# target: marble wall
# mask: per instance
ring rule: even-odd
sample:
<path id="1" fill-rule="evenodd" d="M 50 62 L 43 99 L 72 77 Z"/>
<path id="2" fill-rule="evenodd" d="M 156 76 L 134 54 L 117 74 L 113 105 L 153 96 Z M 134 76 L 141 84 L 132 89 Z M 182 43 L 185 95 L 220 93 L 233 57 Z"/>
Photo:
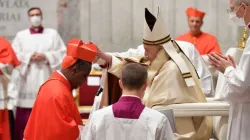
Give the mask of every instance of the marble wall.
<path id="1" fill-rule="evenodd" d="M 207 13 L 204 20 L 204 24 L 202 28 L 203 31 L 213 34 L 217 37 L 221 47 L 224 52 L 230 47 L 233 47 L 237 45 L 240 32 L 238 27 L 232 24 L 228 17 L 226 10 L 228 7 L 229 0 L 71 0 L 74 1 L 81 1 L 77 5 L 80 13 L 80 17 L 74 17 L 80 19 L 76 19 L 71 18 L 70 22 L 76 24 L 78 20 L 80 28 L 75 27 L 74 31 L 84 40 L 86 41 L 90 40 L 95 42 L 105 51 L 124 51 L 131 47 L 135 47 L 142 43 L 142 34 L 144 15 L 144 8 L 147 7 L 156 14 L 158 6 L 165 15 L 164 17 L 170 34 L 174 38 L 188 31 L 187 22 L 187 18 L 184 11 L 190 6 L 195 7 L 204 11 Z"/>
<path id="2" fill-rule="evenodd" d="M 30 24 L 29 24 L 27 12 L 29 8 L 34 7 L 39 7 L 41 8 L 43 12 L 43 16 L 44 20 L 43 21 L 43 25 L 46 27 L 57 29 L 57 14 L 56 10 L 58 5 L 56 0 L 41 0 L 43 1 L 37 0 L 0 0 L 0 35 L 5 37 L 11 41 L 15 36 L 18 31 L 26 29 L 30 27 Z"/>
<path id="3" fill-rule="evenodd" d="M 59 0 L 58 7 L 58 30 L 61 36 L 65 43 L 67 43 L 70 39 L 75 38 L 81 38 L 81 34 L 80 11 L 81 8 L 80 8 L 79 4 L 81 0 Z"/>

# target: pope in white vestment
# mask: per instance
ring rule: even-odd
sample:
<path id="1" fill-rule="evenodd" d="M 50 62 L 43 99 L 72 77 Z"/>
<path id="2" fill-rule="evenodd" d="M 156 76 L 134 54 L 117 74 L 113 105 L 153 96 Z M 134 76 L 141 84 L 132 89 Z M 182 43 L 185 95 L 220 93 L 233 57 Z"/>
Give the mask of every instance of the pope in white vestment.
<path id="1" fill-rule="evenodd" d="M 149 61 L 146 59 L 151 57 L 147 50 L 147 58 L 141 56 L 131 57 L 126 57 L 113 55 L 111 56 L 107 54 L 101 55 L 103 54 L 101 51 L 99 56 L 103 59 L 109 62 L 109 67 L 108 71 L 115 76 L 120 77 L 121 75 L 121 69 L 125 64 L 130 63 L 138 63 L 148 66 L 148 86 L 146 90 L 143 98 L 143 102 L 146 106 L 157 110 L 157 106 L 167 106 L 171 104 L 176 104 L 198 102 L 206 102 L 205 96 L 200 87 L 200 82 L 194 68 L 192 64 L 184 54 L 179 48 L 179 45 L 175 41 L 171 40 L 170 35 L 166 31 L 164 21 L 159 11 L 158 15 L 156 19 L 146 8 L 145 15 L 144 29 L 143 36 L 143 40 L 145 51 L 150 48 L 154 51 L 156 51 L 151 48 L 159 49 L 159 50 L 154 59 Z M 182 140 L 187 139 L 194 140 L 192 139 L 199 140 L 208 139 L 211 134 L 211 117 L 184 117 L 180 118 L 176 118 L 176 128 L 178 139 Z M 108 81 L 104 81 L 104 89 L 102 96 L 101 107 L 108 105 L 109 93 L 113 94 L 112 92 L 107 93 L 108 89 L 105 85 Z"/>
<path id="2" fill-rule="evenodd" d="M 182 41 L 176 41 L 176 42 L 184 53 L 189 59 L 192 63 L 196 69 L 197 72 L 200 78 L 201 82 L 201 86 L 203 90 L 203 91 L 207 97 L 210 97 L 214 95 L 214 90 L 213 92 L 214 87 L 213 86 L 212 77 L 205 63 L 200 55 L 194 45 L 188 42 Z M 143 56 L 145 51 L 143 45 L 139 45 L 137 49 Z"/>
<path id="3" fill-rule="evenodd" d="M 198 74 L 200 78 L 201 82 L 201 86 L 203 91 L 207 97 L 211 97 L 214 96 L 214 90 L 212 77 L 205 63 L 195 47 L 194 46 L 194 45 L 188 42 L 182 41 L 176 41 L 176 42 L 195 67 Z M 140 56 L 144 56 L 145 50 L 142 44 L 137 47 L 137 49 L 129 49 L 128 51 L 120 53 L 108 53 L 110 54 L 121 57 L 127 57 Z"/>
<path id="4" fill-rule="evenodd" d="M 19 76 L 20 80 L 18 84 L 22 84 L 17 87 L 21 87 L 18 92 L 17 102 L 16 104 L 17 108 L 16 119 L 16 133 L 20 133 L 14 135 L 20 135 L 21 138 L 23 134 L 20 129 L 25 129 L 20 127 L 20 123 L 25 124 L 27 123 L 29 116 L 38 92 L 40 86 L 48 79 L 52 72 L 60 67 L 62 60 L 65 54 L 66 49 L 65 45 L 57 31 L 53 29 L 40 27 L 37 32 L 32 29 L 28 29 L 18 32 L 13 42 L 12 46 L 17 56 L 21 63 L 19 67 Z M 39 61 L 31 61 L 32 57 L 37 54 L 45 56 L 45 60 Z"/>

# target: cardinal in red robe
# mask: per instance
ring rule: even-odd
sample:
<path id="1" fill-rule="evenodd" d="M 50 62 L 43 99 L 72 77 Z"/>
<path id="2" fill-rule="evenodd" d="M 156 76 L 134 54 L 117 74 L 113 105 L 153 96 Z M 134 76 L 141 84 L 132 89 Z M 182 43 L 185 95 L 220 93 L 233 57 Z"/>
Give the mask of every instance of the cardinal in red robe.
<path id="1" fill-rule="evenodd" d="M 78 39 L 74 39 L 69 42 L 67 48 L 67 55 L 64 59 L 62 65 L 62 69 L 55 72 L 52 75 L 40 88 L 33 108 L 24 133 L 24 139 L 27 140 L 74 140 L 78 139 L 80 132 L 79 127 L 83 124 L 77 107 L 74 101 L 72 93 L 72 89 L 78 88 L 86 79 L 89 74 L 91 70 L 92 60 L 93 62 L 95 58 L 97 53 L 97 48 L 95 44 L 91 43 L 86 44 L 82 41 Z"/>
<path id="2" fill-rule="evenodd" d="M 0 108 L 0 140 L 10 140 L 10 125 L 8 111 L 7 106 L 8 96 L 7 90 L 4 90 L 8 88 L 7 87 L 8 81 L 6 77 L 10 76 L 11 74 L 12 69 L 20 64 L 9 42 L 5 38 L 1 37 L 0 38 L 0 82 L 1 80 L 0 85 Z"/>
<path id="3" fill-rule="evenodd" d="M 188 24 L 190 31 L 176 38 L 176 40 L 184 41 L 192 43 L 196 48 L 200 54 L 200 55 L 204 55 L 209 54 L 212 52 L 222 53 L 221 52 L 221 50 L 217 41 L 216 37 L 208 33 L 203 32 L 202 33 L 201 28 L 203 24 L 203 19 L 205 15 L 205 13 L 204 12 L 190 7 L 186 11 L 186 13 L 188 17 Z"/>

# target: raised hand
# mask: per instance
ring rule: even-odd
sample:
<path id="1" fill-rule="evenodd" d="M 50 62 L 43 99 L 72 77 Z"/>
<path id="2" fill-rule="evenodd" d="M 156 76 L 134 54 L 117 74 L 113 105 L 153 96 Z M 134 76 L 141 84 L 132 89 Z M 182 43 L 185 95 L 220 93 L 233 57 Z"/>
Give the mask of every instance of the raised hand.
<path id="1" fill-rule="evenodd" d="M 234 60 L 233 62 L 231 59 L 232 58 L 227 57 L 217 53 L 212 53 L 208 55 L 210 61 L 212 66 L 213 66 L 218 70 L 223 73 L 224 73 L 226 68 L 230 66 L 236 67 L 235 66 Z"/>

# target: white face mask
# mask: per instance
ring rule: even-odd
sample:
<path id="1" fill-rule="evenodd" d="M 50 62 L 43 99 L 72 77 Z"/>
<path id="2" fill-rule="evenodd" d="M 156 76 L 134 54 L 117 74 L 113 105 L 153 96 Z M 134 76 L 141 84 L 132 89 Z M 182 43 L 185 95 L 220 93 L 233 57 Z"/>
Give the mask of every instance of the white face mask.
<path id="1" fill-rule="evenodd" d="M 31 18 L 30 16 L 30 21 L 33 27 L 39 27 L 41 24 L 42 19 L 41 16 L 32 16 Z"/>
<path id="2" fill-rule="evenodd" d="M 238 18 L 235 12 L 231 12 L 229 15 L 229 17 L 236 25 L 241 26 L 246 26 L 245 21 L 243 17 L 242 18 Z"/>
<path id="3" fill-rule="evenodd" d="M 237 17 L 236 13 L 238 12 L 241 7 L 241 5 L 236 12 L 231 12 L 229 13 L 229 17 L 236 25 L 241 26 L 246 26 L 246 24 L 244 18 L 246 14 L 246 10 L 245 12 L 243 16 L 244 17 L 238 18 L 240 17 Z"/>

